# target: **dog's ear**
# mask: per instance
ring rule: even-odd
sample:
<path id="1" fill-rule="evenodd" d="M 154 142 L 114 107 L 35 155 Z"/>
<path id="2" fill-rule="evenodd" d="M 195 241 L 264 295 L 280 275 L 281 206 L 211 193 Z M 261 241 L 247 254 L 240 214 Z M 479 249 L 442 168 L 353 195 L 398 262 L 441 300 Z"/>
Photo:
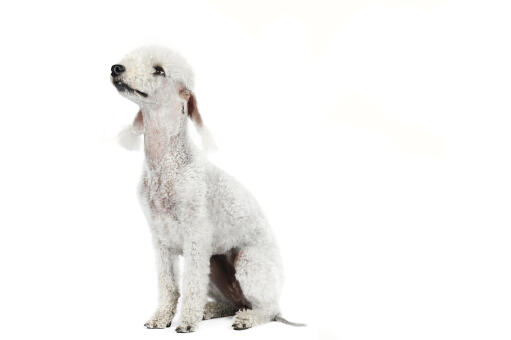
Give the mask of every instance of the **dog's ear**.
<path id="1" fill-rule="evenodd" d="M 195 124 L 198 128 L 202 128 L 203 126 L 202 118 L 198 110 L 197 103 L 196 99 L 193 93 L 190 93 L 190 97 L 188 101 L 187 102 L 187 113 L 190 118 Z"/>
<path id="2" fill-rule="evenodd" d="M 191 120 L 194 124 L 202 140 L 203 149 L 206 151 L 212 151 L 216 150 L 216 146 L 214 141 L 208 129 L 204 126 L 202 118 L 199 112 L 195 95 L 187 88 L 183 88 L 179 90 L 179 94 L 186 102 L 186 113 Z"/>
<path id="3" fill-rule="evenodd" d="M 179 91 L 180 96 L 186 101 L 186 104 L 187 108 L 186 112 L 189 118 L 194 122 L 195 126 L 199 129 L 203 126 L 202 118 L 198 110 L 197 103 L 196 99 L 193 93 L 189 90 L 185 88 L 184 88 Z"/>
<path id="4" fill-rule="evenodd" d="M 142 112 L 140 110 L 136 116 L 132 124 L 128 126 L 121 131 L 118 136 L 118 140 L 119 144 L 130 151 L 134 151 L 139 150 L 140 144 L 140 140 L 139 136 L 143 133 L 144 129 L 144 125 Z"/>

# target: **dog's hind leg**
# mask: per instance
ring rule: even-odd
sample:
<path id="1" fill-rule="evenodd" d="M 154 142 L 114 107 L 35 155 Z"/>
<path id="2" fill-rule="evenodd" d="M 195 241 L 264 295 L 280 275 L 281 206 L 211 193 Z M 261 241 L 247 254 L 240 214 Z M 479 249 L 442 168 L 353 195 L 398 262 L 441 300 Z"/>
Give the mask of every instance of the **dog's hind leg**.
<path id="1" fill-rule="evenodd" d="M 204 310 L 203 320 L 218 318 L 229 316 L 233 316 L 238 309 L 236 308 L 234 304 L 229 301 L 216 287 L 213 283 L 210 283 L 209 286 L 208 296 L 213 300 L 206 303 Z"/>
<path id="2" fill-rule="evenodd" d="M 245 329 L 274 320 L 275 316 L 279 313 L 278 301 L 282 282 L 282 276 L 280 260 L 278 251 L 272 244 L 253 246 L 241 249 L 235 262 L 236 278 L 240 285 L 242 292 L 249 304 L 248 308 L 238 311 L 235 315 L 232 326 L 236 330 L 240 330 Z"/>
<path id="3" fill-rule="evenodd" d="M 238 309 L 233 305 L 229 303 L 223 302 L 210 301 L 205 304 L 203 320 L 206 320 L 215 318 L 219 318 L 229 316 L 233 316 Z"/>

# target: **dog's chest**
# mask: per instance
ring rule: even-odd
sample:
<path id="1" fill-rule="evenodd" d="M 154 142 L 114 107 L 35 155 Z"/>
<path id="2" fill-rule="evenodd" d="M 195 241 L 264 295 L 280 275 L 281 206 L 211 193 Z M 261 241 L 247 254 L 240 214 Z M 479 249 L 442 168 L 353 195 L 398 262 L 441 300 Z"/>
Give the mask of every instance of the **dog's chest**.
<path id="1" fill-rule="evenodd" d="M 177 216 L 174 216 L 175 212 L 175 206 L 177 201 L 176 190 L 176 182 L 171 176 L 144 176 L 142 182 L 142 191 L 143 197 L 146 201 L 152 215 L 157 216 L 164 215 L 173 217 L 177 220 Z"/>
<path id="2" fill-rule="evenodd" d="M 150 175 L 145 171 L 141 182 L 140 191 L 141 198 L 144 204 L 147 216 L 149 220 L 152 233 L 163 243 L 173 248 L 180 248 L 182 241 L 184 232 L 179 214 L 179 206 L 180 202 L 179 189 L 180 184 L 176 177 L 169 174 L 163 176 L 157 175 Z"/>

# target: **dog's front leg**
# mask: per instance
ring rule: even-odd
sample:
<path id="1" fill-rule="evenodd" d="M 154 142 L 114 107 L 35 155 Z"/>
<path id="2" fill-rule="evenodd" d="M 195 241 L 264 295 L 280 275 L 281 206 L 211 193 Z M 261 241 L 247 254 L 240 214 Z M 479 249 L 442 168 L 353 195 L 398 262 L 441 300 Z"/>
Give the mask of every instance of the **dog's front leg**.
<path id="1" fill-rule="evenodd" d="M 179 297 L 178 281 L 179 269 L 179 256 L 178 252 L 173 251 L 167 247 L 163 246 L 158 240 L 154 242 L 157 261 L 159 297 L 158 307 L 152 318 L 145 323 L 146 328 L 164 328 L 169 327 L 176 311 L 177 302 Z"/>
<path id="2" fill-rule="evenodd" d="M 209 280 L 211 249 L 211 237 L 209 231 L 212 229 L 200 221 L 196 221 L 190 232 L 185 239 L 185 243 L 183 251 L 184 259 L 184 269 L 182 287 L 181 291 L 182 299 L 181 305 L 182 307 L 180 320 L 176 329 L 177 333 L 190 332 L 195 331 L 200 321 L 203 317 L 204 309 L 207 299 L 207 292 Z"/>

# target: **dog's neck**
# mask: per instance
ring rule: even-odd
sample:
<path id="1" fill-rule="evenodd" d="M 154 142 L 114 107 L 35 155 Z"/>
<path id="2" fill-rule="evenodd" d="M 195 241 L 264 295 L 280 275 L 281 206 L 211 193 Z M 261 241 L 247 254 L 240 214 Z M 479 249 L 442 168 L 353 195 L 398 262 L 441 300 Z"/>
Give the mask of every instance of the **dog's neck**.
<path id="1" fill-rule="evenodd" d="M 147 107 L 141 108 L 144 124 L 144 147 L 146 162 L 149 168 L 154 171 L 168 171 L 172 169 L 178 169 L 192 162 L 194 153 L 194 149 L 187 132 L 187 117 L 183 112 L 182 103 L 175 103 L 175 105 L 160 107 Z"/>

